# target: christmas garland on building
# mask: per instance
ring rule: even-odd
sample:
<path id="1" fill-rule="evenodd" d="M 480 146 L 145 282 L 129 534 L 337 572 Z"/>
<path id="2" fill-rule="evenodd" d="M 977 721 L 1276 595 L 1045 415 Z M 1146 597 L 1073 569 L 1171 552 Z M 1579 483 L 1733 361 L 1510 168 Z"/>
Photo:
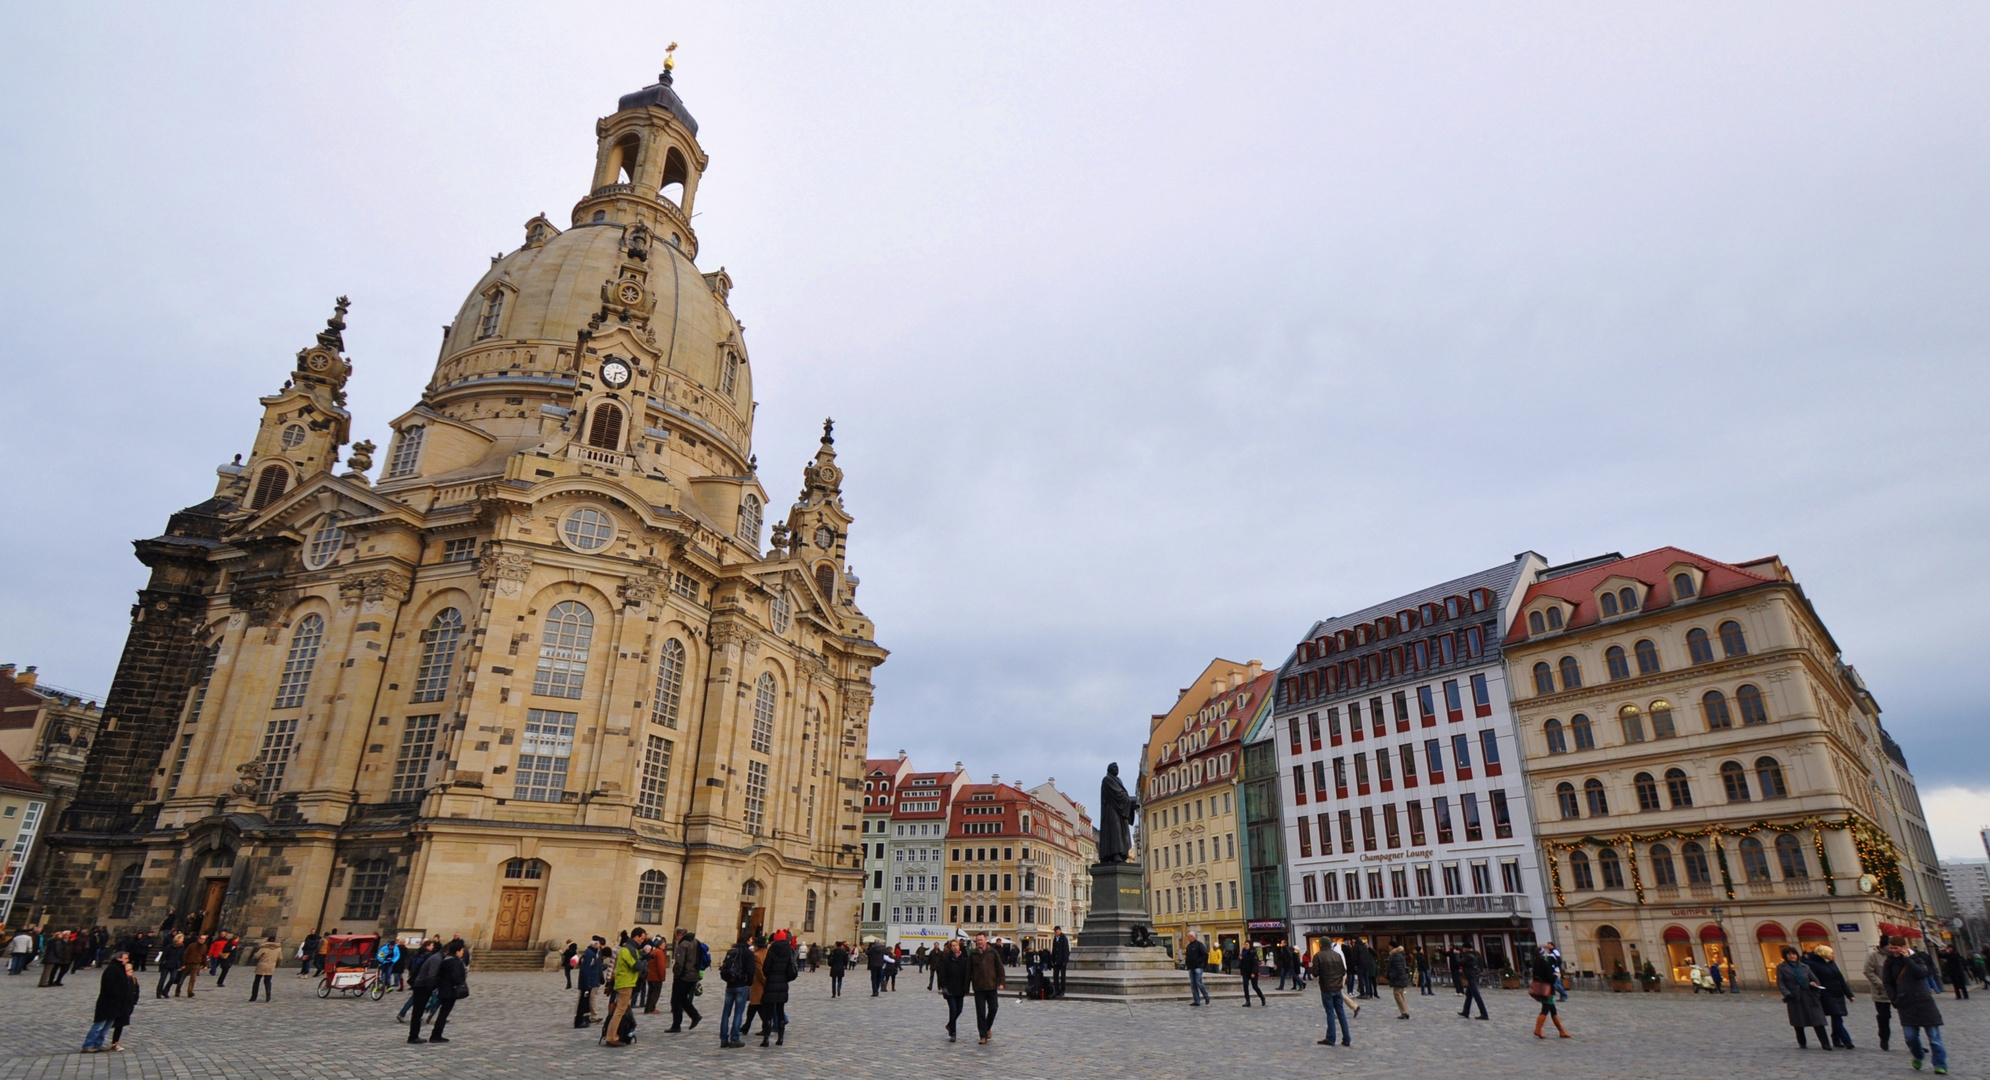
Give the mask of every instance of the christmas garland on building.
<path id="1" fill-rule="evenodd" d="M 1888 835 L 1853 814 L 1838 821 L 1809 816 L 1794 822 L 1757 821 L 1744 826 L 1713 823 L 1696 830 L 1668 829 L 1650 833 L 1626 833 L 1611 837 L 1584 836 L 1570 841 L 1545 841 L 1556 907 L 1567 907 L 1557 854 L 1591 847 L 1620 848 L 1629 852 L 1632 881 L 1638 905 L 1647 904 L 1635 846 L 1664 842 L 1680 844 L 1690 841 L 1712 840 L 1724 892 L 1730 901 L 1736 894 L 1722 838 L 1739 839 L 1758 832 L 1790 834 L 1811 831 L 1828 895 L 1839 893 L 1822 837 L 1826 830 L 1850 830 L 1863 873 L 1872 875 L 1878 881 L 1877 893 L 1899 901 L 1906 895 L 1900 874 L 1898 850 Z"/>

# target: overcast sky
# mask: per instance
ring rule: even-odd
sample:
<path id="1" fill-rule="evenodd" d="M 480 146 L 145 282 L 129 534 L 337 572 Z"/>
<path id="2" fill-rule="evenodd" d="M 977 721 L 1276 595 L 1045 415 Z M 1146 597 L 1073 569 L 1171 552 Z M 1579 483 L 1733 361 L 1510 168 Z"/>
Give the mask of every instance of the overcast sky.
<path id="1" fill-rule="evenodd" d="M 1780 553 L 1878 697 L 1926 792 L 1942 789 L 1943 854 L 1983 858 L 1973 828 L 1990 823 L 1990 722 L 1974 679 L 1984 609 L 1990 252 L 1990 8 L 1977 5 L 1178 6 L 476 5 L 330 7 L 19 5 L 0 14 L 10 59 L 1 67 L 0 444 L 10 511 L 0 517 L 0 656 L 84 692 L 108 688 L 142 570 L 128 546 L 213 490 L 213 467 L 248 449 L 260 409 L 342 294 L 349 294 L 355 436 L 380 443 L 430 375 L 440 326 L 535 212 L 563 221 L 591 178 L 594 121 L 655 76 L 667 42 L 681 41 L 677 84 L 712 159 L 698 198 L 702 265 L 728 268 L 755 368 L 761 477 L 779 499 L 797 488 L 824 414 L 836 416 L 860 598 L 894 657 L 879 672 L 871 751 L 1033 784 L 1049 774 L 1088 803 L 1106 760 L 1134 761 L 1148 723 L 1213 656 L 1278 663 L 1310 623 L 1535 550 L 1552 560 L 1675 544 L 1729 562 Z"/>

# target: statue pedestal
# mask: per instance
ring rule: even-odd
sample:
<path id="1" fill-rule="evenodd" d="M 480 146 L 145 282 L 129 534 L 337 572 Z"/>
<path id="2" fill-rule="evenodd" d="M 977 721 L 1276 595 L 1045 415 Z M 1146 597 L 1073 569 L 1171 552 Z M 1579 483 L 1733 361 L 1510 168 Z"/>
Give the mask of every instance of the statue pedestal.
<path id="1" fill-rule="evenodd" d="M 1136 863 L 1093 864 L 1089 869 L 1093 884 L 1091 906 L 1072 952 L 1066 980 L 1066 998 L 1081 1000 L 1177 1000 L 1188 995 L 1188 973 L 1179 970 L 1161 945 L 1135 946 L 1131 943 L 1134 926 L 1151 926 L 1146 908 L 1143 868 Z"/>

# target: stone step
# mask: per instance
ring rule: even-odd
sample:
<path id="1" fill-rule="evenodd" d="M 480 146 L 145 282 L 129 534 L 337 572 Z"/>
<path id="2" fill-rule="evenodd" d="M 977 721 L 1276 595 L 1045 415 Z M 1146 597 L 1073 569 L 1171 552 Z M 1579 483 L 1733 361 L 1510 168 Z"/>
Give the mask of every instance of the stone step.
<path id="1" fill-rule="evenodd" d="M 558 954 L 541 950 L 481 950 L 472 955 L 473 970 L 479 972 L 531 972 L 557 969 Z"/>

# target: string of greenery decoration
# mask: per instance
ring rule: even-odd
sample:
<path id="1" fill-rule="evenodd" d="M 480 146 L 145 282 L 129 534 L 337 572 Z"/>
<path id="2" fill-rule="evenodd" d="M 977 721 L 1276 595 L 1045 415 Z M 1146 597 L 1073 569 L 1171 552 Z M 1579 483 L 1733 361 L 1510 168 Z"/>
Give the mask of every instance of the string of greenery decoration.
<path id="1" fill-rule="evenodd" d="M 1625 833 L 1609 837 L 1587 835 L 1567 841 L 1545 841 L 1556 907 L 1568 906 L 1557 855 L 1586 848 L 1616 848 L 1628 851 L 1636 903 L 1648 903 L 1636 855 L 1636 845 L 1712 840 L 1725 896 L 1732 901 L 1736 894 L 1725 848 L 1720 839 L 1741 839 L 1758 832 L 1783 833 L 1810 832 L 1829 895 L 1838 892 L 1823 838 L 1824 830 L 1850 830 L 1863 872 L 1877 879 L 1879 893 L 1897 901 L 1904 901 L 1905 892 L 1899 869 L 1900 856 L 1890 837 L 1854 814 L 1838 820 L 1809 816 L 1793 822 L 1757 821 L 1743 825 L 1713 823 L 1693 829 L 1665 829 L 1647 833 Z"/>

